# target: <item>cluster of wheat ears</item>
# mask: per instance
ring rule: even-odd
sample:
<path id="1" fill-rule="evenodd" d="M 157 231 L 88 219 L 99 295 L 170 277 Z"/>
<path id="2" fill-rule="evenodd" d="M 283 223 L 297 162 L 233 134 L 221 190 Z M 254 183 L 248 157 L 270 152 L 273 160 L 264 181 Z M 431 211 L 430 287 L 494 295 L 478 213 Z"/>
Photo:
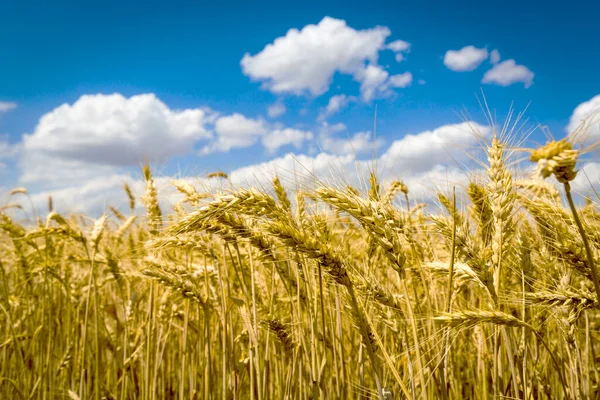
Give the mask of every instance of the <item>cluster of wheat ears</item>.
<path id="1" fill-rule="evenodd" d="M 597 267 L 600 263 L 600 212 L 597 201 L 574 202 L 570 184 L 577 175 L 577 163 L 583 151 L 568 137 L 530 152 L 541 179 L 518 179 L 508 163 L 512 151 L 500 134 L 484 147 L 486 175 L 464 184 L 464 199 L 457 203 L 456 192 L 438 194 L 439 209 L 432 212 L 411 200 L 409 188 L 400 181 L 382 183 L 371 172 L 365 190 L 321 184 L 292 191 L 275 178 L 271 190 L 244 189 L 204 192 L 184 181 L 172 182 L 183 196 L 169 216 L 163 214 L 151 169 L 145 167 L 144 215 L 134 213 L 136 198 L 127 187 L 131 215 L 115 209 L 93 222 L 79 215 L 63 216 L 51 210 L 34 224 L 20 223 L 10 210 L 19 204 L 7 204 L 0 213 L 0 397 L 4 399 L 297 399 L 342 398 L 419 399 L 554 398 L 584 399 L 600 397 L 599 294 Z M 11 195 L 27 197 L 25 189 L 15 189 Z"/>

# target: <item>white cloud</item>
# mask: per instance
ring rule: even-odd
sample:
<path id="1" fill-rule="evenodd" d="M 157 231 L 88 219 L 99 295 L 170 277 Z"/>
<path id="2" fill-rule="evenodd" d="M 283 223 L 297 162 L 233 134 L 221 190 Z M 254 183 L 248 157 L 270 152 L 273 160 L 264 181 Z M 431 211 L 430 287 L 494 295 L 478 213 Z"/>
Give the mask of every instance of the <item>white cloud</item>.
<path id="1" fill-rule="evenodd" d="M 385 40 L 390 34 L 390 29 L 380 26 L 370 29 L 356 30 L 346 25 L 344 20 L 325 17 L 316 25 L 310 24 L 301 29 L 290 29 L 285 36 L 277 38 L 256 55 L 245 54 L 241 61 L 243 73 L 255 80 L 263 81 L 263 86 L 275 93 L 283 93 L 302 94 L 308 92 L 316 96 L 325 93 L 329 88 L 333 76 L 336 72 L 353 75 L 363 68 L 366 61 L 376 65 L 379 51 L 385 48 Z"/>
<path id="2" fill-rule="evenodd" d="M 299 149 L 304 141 L 312 139 L 312 132 L 284 127 L 280 124 L 270 124 L 263 120 L 250 118 L 238 113 L 230 115 L 218 118 L 215 123 L 215 129 L 216 137 L 214 141 L 202 149 L 202 153 L 205 154 L 216 151 L 225 152 L 235 148 L 242 148 L 251 146 L 261 141 L 264 147 L 271 153 L 286 145 L 292 145 Z"/>
<path id="3" fill-rule="evenodd" d="M 238 113 L 222 116 L 207 108 L 172 110 L 152 94 L 143 94 L 127 98 L 119 94 L 105 95 L 83 95 L 74 104 L 63 104 L 42 117 L 32 133 L 24 135 L 21 143 L 10 146 L 0 139 L 0 158 L 7 158 L 9 151 L 12 156 L 19 154 L 20 182 L 40 188 L 59 188 L 78 182 L 87 182 L 102 176 L 110 176 L 124 173 L 126 167 L 166 161 L 171 157 L 194 152 L 197 145 L 202 145 L 201 154 L 218 151 L 225 152 L 235 148 L 248 147 L 261 142 L 267 150 L 272 152 L 288 144 L 299 148 L 302 142 L 311 138 L 313 133 L 287 128 L 279 124 L 270 124 L 263 120 L 250 118 Z"/>
<path id="4" fill-rule="evenodd" d="M 124 211 L 129 209 L 128 199 L 123 187 L 126 182 L 136 198 L 136 211 L 143 215 L 145 214 L 144 206 L 140 200 L 145 191 L 145 183 L 140 174 L 134 175 L 126 173 L 115 173 L 58 188 L 52 188 L 48 190 L 40 191 L 32 195 L 32 201 L 38 212 L 42 213 L 47 210 L 48 196 L 52 196 L 54 209 L 59 212 L 69 213 L 74 212 L 80 212 L 88 216 L 96 217 L 107 212 L 110 205 Z M 154 180 L 158 195 L 161 209 L 167 213 L 171 212 L 173 206 L 183 197 L 173 185 L 174 177 L 162 177 L 154 170 Z M 186 181 L 201 190 L 221 189 L 222 183 L 204 178 L 193 177 L 179 179 Z"/>
<path id="5" fill-rule="evenodd" d="M 394 142 L 377 161 L 379 175 L 382 180 L 401 179 L 408 185 L 412 199 L 431 202 L 435 198 L 437 189 L 445 190 L 456 184 L 459 188 L 465 181 L 465 173 L 457 164 L 469 159 L 467 152 L 469 147 L 478 141 L 473 129 L 485 137 L 491 134 L 491 128 L 466 122 L 461 124 L 442 126 L 436 129 L 408 136 Z M 332 150 L 322 146 L 322 152 L 312 156 L 291 154 L 266 162 L 241 168 L 232 172 L 230 176 L 235 185 L 252 185 L 269 189 L 272 177 L 278 175 L 289 188 L 306 188 L 325 183 L 330 183 L 343 187 L 348 184 L 365 189 L 364 177 L 368 174 L 373 160 L 369 158 L 359 159 L 347 141 L 346 144 L 351 152 L 338 155 L 332 154 Z M 354 134 L 354 138 L 365 149 L 372 150 L 369 132 Z M 330 126 L 323 124 L 329 131 L 338 133 L 346 128 L 342 123 Z M 338 138 L 331 137 L 332 149 L 339 145 Z"/>
<path id="6" fill-rule="evenodd" d="M 465 173 L 458 167 L 469 160 L 469 147 L 477 144 L 478 139 L 473 130 L 478 131 L 479 137 L 489 137 L 492 129 L 470 122 L 448 125 L 406 136 L 393 142 L 376 161 L 371 158 L 372 138 L 370 132 L 358 132 L 344 139 L 342 133 L 348 131 L 344 124 L 329 125 L 324 122 L 318 136 L 323 151 L 313 156 L 288 154 L 263 163 L 239 168 L 229 173 L 230 181 L 237 186 L 250 186 L 270 188 L 273 176 L 278 175 L 289 189 L 305 189 L 323 184 L 332 184 L 343 187 L 348 184 L 365 189 L 364 179 L 373 161 L 377 162 L 379 176 L 382 180 L 401 179 L 409 186 L 411 199 L 419 201 L 432 202 L 438 189 L 446 190 L 455 185 L 460 188 L 465 181 Z M 64 185 L 39 192 L 32 196 L 38 210 L 44 210 L 48 195 L 52 195 L 58 211 L 77 211 L 97 215 L 111 205 L 126 207 L 127 200 L 121 186 L 127 181 L 138 196 L 143 192 L 143 182 L 129 174 L 120 172 L 109 166 L 91 168 L 79 160 L 67 160 L 45 155 L 49 159 L 29 160 L 41 170 L 47 170 L 47 162 L 61 163 L 52 168 L 63 172 L 63 176 L 53 177 Z M 279 148 L 288 144 L 298 147 L 313 136 L 311 132 L 272 126 L 261 120 L 247 118 L 238 113 L 215 120 L 215 131 L 234 137 L 243 132 L 262 142 L 265 147 Z M 170 183 L 171 178 L 157 178 L 158 193 L 164 201 L 165 207 L 178 199 Z M 591 162 L 583 168 L 596 187 L 600 182 L 600 163 Z M 584 193 L 590 187 L 581 171 L 573 185 L 573 189 Z M 43 172 L 36 172 L 38 179 Z M 473 169 L 468 174 L 476 173 Z"/>
<path id="7" fill-rule="evenodd" d="M 325 183 L 343 186 L 349 183 L 360 188 L 365 188 L 364 180 L 373 161 L 370 155 L 373 145 L 370 132 L 359 132 L 346 139 L 340 137 L 340 133 L 347 130 L 344 124 L 329 125 L 324 123 L 319 137 L 324 151 L 313 156 L 288 154 L 263 163 L 242 167 L 230 172 L 229 177 L 232 185 L 270 188 L 273 176 L 278 175 L 289 189 L 301 188 L 305 189 Z M 465 148 L 476 141 L 471 128 L 475 127 L 484 136 L 489 135 L 489 128 L 465 123 L 454 125 L 445 125 L 433 130 L 407 136 L 394 142 L 377 161 L 378 172 L 382 180 L 403 179 L 409 187 L 412 199 L 426 201 L 434 198 L 436 188 L 445 188 L 464 181 L 464 174 L 455 164 L 466 159 Z M 58 211 L 79 211 L 89 214 L 98 215 L 110 205 L 125 208 L 127 203 L 122 187 L 124 182 L 128 182 L 136 195 L 142 194 L 144 185 L 140 177 L 135 178 L 130 174 L 113 171 L 102 170 L 100 175 L 69 179 L 62 177 L 65 186 L 44 189 L 33 196 L 35 205 L 40 211 L 46 206 L 48 195 L 52 195 Z M 171 184 L 172 177 L 158 178 L 156 184 L 165 210 L 179 199 Z M 278 136 L 287 138 L 281 142 L 294 143 L 295 134 L 302 135 L 302 131 L 282 129 L 278 134 L 271 130 L 264 138 L 275 135 L 271 140 L 276 140 Z M 80 168 L 70 159 L 62 166 L 78 173 Z M 202 186 L 202 190 L 213 188 L 216 182 L 193 182 Z M 357 157 L 360 153 L 365 153 L 363 160 Z M 229 124 L 233 119 L 226 120 Z"/>
<path id="8" fill-rule="evenodd" d="M 10 144 L 6 141 L 2 140 L 0 140 L 0 160 L 8 157 L 8 155 L 12 152 Z"/>
<path id="9" fill-rule="evenodd" d="M 297 149 L 301 147 L 304 142 L 313 138 L 313 132 L 296 129 L 287 128 L 283 129 L 274 129 L 267 133 L 262 139 L 262 144 L 269 152 L 274 153 L 280 148 L 287 145 L 292 145 Z"/>
<path id="10" fill-rule="evenodd" d="M 403 88 L 409 86 L 412 82 L 412 74 L 409 72 L 389 76 L 389 73 L 377 65 L 370 64 L 366 67 L 358 71 L 355 75 L 355 80 L 362 83 L 360 89 L 363 101 L 368 102 L 377 96 L 388 96 L 392 93 L 389 88 Z"/>
<path id="11" fill-rule="evenodd" d="M 100 177 L 113 175 L 122 172 L 122 168 L 108 165 L 101 165 L 87 162 L 83 160 L 66 159 L 42 152 L 28 151 L 22 151 L 19 163 L 21 173 L 18 180 L 23 184 L 28 185 L 34 184 L 43 188 L 54 188 L 67 186 L 77 183 L 90 181 Z"/>
<path id="12" fill-rule="evenodd" d="M 267 134 L 268 130 L 266 122 L 262 120 L 248 118 L 238 112 L 231 115 L 218 118 L 215 123 L 216 140 L 204 148 L 201 152 L 206 153 L 217 151 L 226 152 L 233 148 L 247 147 L 256 143 L 263 135 Z"/>
<path id="13" fill-rule="evenodd" d="M 391 50 L 395 52 L 395 58 L 397 62 L 402 62 L 405 58 L 403 53 L 407 53 L 411 51 L 410 50 L 411 44 L 405 41 L 401 40 L 396 40 L 386 45 L 386 48 Z"/>
<path id="14" fill-rule="evenodd" d="M 388 168 L 396 168 L 400 171 L 407 172 L 422 172 L 430 169 L 437 164 L 451 162 L 455 160 L 464 160 L 468 157 L 465 152 L 468 147 L 476 144 L 478 139 L 474 132 L 483 137 L 488 136 L 491 132 L 490 128 L 471 122 L 464 122 L 459 124 L 444 125 L 433 130 L 421 132 L 417 134 L 408 134 L 401 139 L 393 142 L 381 158 L 382 163 Z"/>
<path id="15" fill-rule="evenodd" d="M 287 111 L 286 107 L 281 100 L 280 98 L 276 103 L 273 104 L 268 107 L 267 112 L 268 116 L 272 118 L 276 118 L 282 115 Z"/>
<path id="16" fill-rule="evenodd" d="M 596 141 L 600 140 L 600 94 L 589 100 L 578 105 L 574 110 L 571 116 L 567 129 L 569 133 L 574 131 L 585 121 L 587 130 L 585 134 L 590 141 Z"/>
<path id="17" fill-rule="evenodd" d="M 324 121 L 321 125 L 319 133 L 321 134 L 319 135 L 330 135 L 335 134 L 341 132 L 347 131 L 347 126 L 343 123 L 340 122 L 332 125 Z"/>
<path id="18" fill-rule="evenodd" d="M 352 185 L 357 188 L 364 190 L 368 187 L 365 178 L 372 167 L 372 160 L 358 160 L 352 155 L 338 156 L 326 153 L 319 153 L 313 157 L 305 155 L 290 154 L 264 163 L 249 166 L 233 171 L 230 176 L 232 181 L 235 185 L 260 187 L 269 190 L 272 178 L 278 175 L 284 185 L 291 190 L 316 188 L 321 185 L 328 184 L 334 185 L 343 189 L 347 185 Z M 460 187 L 465 181 L 465 173 L 454 165 L 434 164 L 431 168 L 425 171 L 416 173 L 407 172 L 393 173 L 389 171 L 379 171 L 379 177 L 383 182 L 400 179 L 406 183 L 409 189 L 409 195 L 412 201 L 434 203 L 438 190 L 447 190 L 454 185 Z"/>
<path id="19" fill-rule="evenodd" d="M 318 120 L 323 121 L 330 116 L 338 112 L 342 109 L 346 107 L 350 102 L 356 101 L 356 97 L 352 96 L 347 96 L 343 94 L 337 95 L 331 97 L 324 111 L 319 114 Z"/>
<path id="20" fill-rule="evenodd" d="M 357 155 L 372 152 L 375 147 L 379 148 L 384 144 L 382 139 L 374 140 L 370 131 L 365 131 L 357 132 L 352 135 L 349 134 L 347 126 L 342 123 L 338 123 L 331 125 L 325 121 L 323 121 L 318 131 L 318 135 L 316 143 L 320 152 L 325 152 L 329 154 L 342 155 Z M 310 150 L 314 153 L 317 149 L 313 146 Z"/>
<path id="21" fill-rule="evenodd" d="M 381 139 L 374 142 L 370 131 L 364 131 L 362 132 L 358 132 L 347 138 L 334 137 L 329 135 L 323 136 L 319 139 L 319 144 L 322 150 L 326 152 L 339 155 L 358 154 L 362 154 L 372 152 L 374 147 L 382 144 Z"/>
<path id="22" fill-rule="evenodd" d="M 496 49 L 494 49 L 490 54 L 490 63 L 495 64 L 497 64 L 500 60 L 500 54 L 498 50 Z"/>
<path id="23" fill-rule="evenodd" d="M 361 83 L 360 89 L 363 100 L 367 102 L 373 99 L 378 91 L 381 92 L 385 90 L 385 83 L 389 75 L 387 71 L 384 70 L 378 65 L 369 64 L 368 66 L 357 71 L 354 78 Z"/>
<path id="24" fill-rule="evenodd" d="M 42 210 L 47 210 L 48 197 L 52 196 L 54 209 L 59 212 L 63 212 L 74 213 L 81 212 L 87 215 L 98 215 L 105 211 L 109 206 L 118 206 L 127 204 L 127 198 L 123 189 L 124 183 L 128 183 L 134 191 L 137 196 L 141 195 L 142 185 L 141 181 L 137 182 L 127 175 L 113 174 L 100 177 L 82 182 L 72 183 L 68 186 L 60 188 L 55 188 L 38 192 L 32 195 L 32 201 L 38 212 L 42 212 Z"/>
<path id="25" fill-rule="evenodd" d="M 580 193 L 590 193 L 593 188 L 597 193 L 600 189 L 600 162 L 589 162 L 583 166 L 572 183 L 573 191 Z"/>
<path id="26" fill-rule="evenodd" d="M 274 176 L 281 176 L 283 184 L 291 188 L 305 188 L 319 184 L 317 182 L 354 181 L 353 165 L 356 158 L 352 155 L 338 156 L 321 152 L 315 156 L 288 154 L 284 156 L 265 162 L 240 168 L 231 172 L 230 177 L 233 184 L 244 186 L 256 186 L 266 188 L 271 188 L 271 181 Z"/>
<path id="27" fill-rule="evenodd" d="M 486 72 L 483 77 L 482 83 L 494 83 L 501 86 L 508 86 L 518 82 L 523 82 L 526 89 L 533 83 L 534 73 L 524 66 L 516 64 L 515 60 L 511 59 L 497 64 L 491 69 Z"/>
<path id="28" fill-rule="evenodd" d="M 460 124 L 445 125 L 432 130 L 406 136 L 393 142 L 377 161 L 382 179 L 402 179 L 411 184 L 411 192 L 420 196 L 435 195 L 434 189 L 448 182 L 464 182 L 464 174 L 456 164 L 470 160 L 468 152 L 469 147 L 477 144 L 480 137 L 490 137 L 491 128 L 470 122 L 465 122 Z M 314 156 L 289 154 L 266 162 L 237 169 L 229 175 L 235 185 L 260 185 L 269 188 L 271 178 L 276 175 L 283 176 L 289 182 L 296 181 L 303 187 L 318 180 L 359 185 L 372 158 L 359 159 L 357 155 L 368 155 L 372 153 L 374 143 L 370 132 L 359 132 L 347 138 L 342 138 L 342 132 L 347 131 L 346 126 L 341 123 L 330 125 L 323 123 L 318 138 L 320 152 Z M 379 141 L 376 146 L 382 146 Z"/>
<path id="29" fill-rule="evenodd" d="M 438 192 L 448 193 L 455 185 L 457 189 L 457 198 L 460 188 L 464 186 L 467 177 L 477 172 L 472 170 L 467 174 L 457 166 L 452 164 L 436 164 L 429 169 L 422 172 L 404 175 L 406 176 L 402 179 L 409 189 L 409 194 L 410 198 L 418 202 L 431 203 L 435 203 Z M 431 212 L 438 212 L 438 210 L 432 207 Z"/>
<path id="30" fill-rule="evenodd" d="M 410 49 L 411 45 L 411 44 L 405 41 L 401 40 L 397 40 L 387 44 L 386 47 L 387 48 L 397 53 L 398 52 L 406 52 Z"/>
<path id="31" fill-rule="evenodd" d="M 4 162 L 13 158 L 17 155 L 19 150 L 19 146 L 9 143 L 8 139 L 8 135 L 0 135 L 0 178 L 9 174 L 8 165 Z M 4 188 L 0 185 L 0 192 L 1 194 Z"/>
<path id="32" fill-rule="evenodd" d="M 23 137 L 23 148 L 26 153 L 44 154 L 67 160 L 76 160 L 104 165 L 136 165 L 144 161 L 163 161 L 173 155 L 189 152 L 197 140 L 212 137 L 205 125 L 213 118 L 213 113 L 206 109 L 190 109 L 178 111 L 169 108 L 152 94 L 143 94 L 127 98 L 119 94 L 105 95 L 83 95 L 72 105 L 64 104 L 43 116 L 33 132 Z"/>
<path id="33" fill-rule="evenodd" d="M 364 190 L 366 186 L 364 179 L 372 165 L 371 160 L 357 160 L 356 155 L 350 154 L 340 156 L 327 153 L 320 153 L 314 156 L 289 154 L 265 162 L 239 168 L 230 172 L 229 177 L 234 187 L 245 187 L 252 186 L 270 190 L 272 178 L 278 176 L 289 190 L 314 188 L 322 184 L 332 184 L 343 188 L 347 183 Z M 115 206 L 123 210 L 127 209 L 127 199 L 123 190 L 123 184 L 127 182 L 137 198 L 143 194 L 144 184 L 142 180 L 126 174 L 113 174 L 82 183 L 61 188 L 36 193 L 31 196 L 38 213 L 46 209 L 48 196 L 52 195 L 55 209 L 60 212 L 81 212 L 86 215 L 97 216 L 106 211 L 108 206 Z M 457 192 L 464 185 L 467 174 L 472 176 L 482 172 L 478 170 L 462 171 L 453 160 L 438 163 L 432 158 L 430 166 L 422 171 L 392 170 L 388 168 L 380 168 L 379 177 L 383 182 L 400 179 L 408 185 L 411 201 L 434 203 L 437 191 L 450 191 L 453 185 L 457 187 Z M 576 193 L 591 193 L 588 178 L 596 189 L 600 188 L 600 163 L 589 163 L 584 166 L 586 177 L 581 170 L 572 185 Z M 181 197 L 173 187 L 172 182 L 173 178 L 157 176 L 155 180 L 163 210 L 169 213 L 171 208 Z M 229 182 L 220 182 L 198 178 L 182 178 L 202 190 L 213 190 L 223 184 L 228 188 Z"/>
<path id="34" fill-rule="evenodd" d="M 389 85 L 393 87 L 402 88 L 409 86 L 412 82 L 413 78 L 411 73 L 409 72 L 404 72 L 406 73 L 398 74 L 394 75 L 390 77 L 389 81 Z"/>
<path id="35" fill-rule="evenodd" d="M 472 46 L 466 46 L 459 50 L 448 50 L 444 57 L 444 64 L 450 69 L 457 72 L 472 71 L 478 67 L 488 56 L 488 51 L 484 48 L 479 49 L 471 45 Z"/>
<path id="36" fill-rule="evenodd" d="M 403 59 L 402 53 L 410 51 L 410 44 L 399 39 L 386 45 L 385 40 L 390 34 L 389 28 L 379 26 L 364 30 L 356 30 L 346 25 L 344 20 L 325 17 L 316 25 L 307 25 L 302 30 L 290 29 L 285 36 L 276 39 L 256 55 L 245 54 L 241 61 L 242 71 L 248 76 L 263 83 L 263 87 L 275 93 L 288 93 L 299 95 L 307 93 L 317 96 L 328 91 L 333 77 L 335 73 L 350 75 L 361 84 L 360 88 L 362 100 L 368 102 L 378 95 L 390 95 L 390 87 L 405 87 L 407 83 L 399 84 L 399 76 L 392 82 L 388 81 L 389 73 L 377 64 L 379 52 L 386 49 L 394 51 L 399 62 Z M 407 75 L 403 74 L 404 82 Z"/>
<path id="37" fill-rule="evenodd" d="M 0 114 L 6 112 L 10 111 L 17 108 L 17 104 L 13 102 L 6 102 L 0 101 Z"/>

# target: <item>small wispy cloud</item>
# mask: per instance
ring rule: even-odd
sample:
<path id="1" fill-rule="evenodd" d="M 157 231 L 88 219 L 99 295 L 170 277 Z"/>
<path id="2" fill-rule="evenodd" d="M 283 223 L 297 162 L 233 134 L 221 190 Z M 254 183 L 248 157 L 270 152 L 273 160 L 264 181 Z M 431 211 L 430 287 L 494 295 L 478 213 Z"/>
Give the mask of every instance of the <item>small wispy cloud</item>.
<path id="1" fill-rule="evenodd" d="M 341 95 L 336 95 L 331 97 L 327 105 L 324 110 L 320 113 L 318 117 L 318 121 L 323 121 L 332 115 L 333 115 L 340 111 L 351 103 L 358 99 L 354 96 L 348 96 L 344 94 L 339 94 Z"/>
<path id="2" fill-rule="evenodd" d="M 20 144 L 10 144 L 7 134 L 0 134 L 0 161 L 13 158 L 17 156 L 20 150 L 21 146 Z"/>
<path id="3" fill-rule="evenodd" d="M 500 54 L 498 50 L 496 49 L 494 49 L 490 54 L 490 63 L 495 65 L 496 64 L 500 61 Z"/>
<path id="4" fill-rule="evenodd" d="M 396 40 L 386 45 L 386 48 L 393 51 L 395 54 L 396 52 L 395 58 L 397 62 L 401 62 L 405 59 L 404 54 L 404 53 L 408 53 L 410 52 L 411 44 L 405 41 L 401 40 Z"/>
<path id="5" fill-rule="evenodd" d="M 284 114 L 287 110 L 281 99 L 280 99 L 275 103 L 273 104 L 268 107 L 267 112 L 268 116 L 272 118 L 276 118 Z"/>
<path id="6" fill-rule="evenodd" d="M 0 101 L 0 113 L 8 112 L 17 108 L 17 103 L 12 102 L 8 102 Z"/>

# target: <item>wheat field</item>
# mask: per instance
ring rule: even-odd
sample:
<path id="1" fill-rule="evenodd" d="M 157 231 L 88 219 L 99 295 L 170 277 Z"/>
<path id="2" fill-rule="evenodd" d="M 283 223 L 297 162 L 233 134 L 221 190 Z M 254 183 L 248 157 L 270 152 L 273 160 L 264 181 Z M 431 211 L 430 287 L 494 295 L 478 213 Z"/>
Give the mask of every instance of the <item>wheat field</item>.
<path id="1" fill-rule="evenodd" d="M 509 159 L 515 154 L 509 135 L 499 135 L 482 147 L 485 176 L 477 176 L 451 191 L 437 193 L 437 206 L 416 203 L 402 180 L 381 182 L 374 172 L 366 175 L 364 188 L 314 182 L 314 188 L 285 186 L 286 179 L 274 178 L 271 189 L 243 188 L 215 192 L 203 191 L 182 180 L 173 182 L 182 199 L 171 211 L 162 206 L 150 168 L 143 168 L 147 191 L 139 199 L 125 186 L 130 210 L 112 210 L 94 221 L 81 215 L 61 215 L 51 209 L 31 224 L 19 221 L 13 208 L 27 208 L 27 190 L 16 188 L 0 214 L 0 398 L 5 399 L 376 399 L 585 399 L 600 398 L 599 293 L 597 267 L 600 262 L 600 211 L 598 198 L 574 199 L 571 188 L 584 150 L 573 135 L 529 152 L 530 166 L 537 166 L 537 180 L 519 177 Z M 145 206 L 145 214 L 134 212 L 139 201 Z M 212 178 L 227 180 L 223 173 Z"/>

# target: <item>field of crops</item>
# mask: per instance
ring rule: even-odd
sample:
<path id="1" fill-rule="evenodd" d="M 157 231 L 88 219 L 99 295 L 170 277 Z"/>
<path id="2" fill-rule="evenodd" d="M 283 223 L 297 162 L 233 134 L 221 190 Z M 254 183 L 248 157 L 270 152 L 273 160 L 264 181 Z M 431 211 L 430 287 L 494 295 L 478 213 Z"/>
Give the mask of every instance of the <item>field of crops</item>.
<path id="1" fill-rule="evenodd" d="M 364 188 L 314 183 L 313 187 L 292 187 L 289 175 L 272 180 L 272 189 L 241 188 L 219 192 L 205 192 L 183 180 L 173 181 L 182 199 L 171 211 L 162 206 L 150 168 L 145 167 L 146 193 L 138 200 L 126 186 L 123 196 L 129 196 L 130 210 L 112 209 L 99 219 L 48 212 L 35 223 L 20 221 L 14 207 L 28 208 L 26 189 L 16 188 L 0 216 L 0 399 L 282 399 L 369 398 L 374 399 L 599 398 L 600 330 L 597 272 L 600 261 L 600 211 L 598 198 L 572 199 L 570 183 L 575 178 L 582 150 L 570 139 L 554 141 L 526 155 L 537 168 L 539 179 L 524 179 L 513 170 L 510 144 L 501 136 L 483 146 L 486 176 L 475 176 L 452 191 L 437 194 L 436 204 L 417 204 L 402 180 L 380 182 L 374 172 L 366 175 Z M 147 212 L 134 212 L 140 200 Z M 228 180 L 225 173 L 212 179 Z"/>

